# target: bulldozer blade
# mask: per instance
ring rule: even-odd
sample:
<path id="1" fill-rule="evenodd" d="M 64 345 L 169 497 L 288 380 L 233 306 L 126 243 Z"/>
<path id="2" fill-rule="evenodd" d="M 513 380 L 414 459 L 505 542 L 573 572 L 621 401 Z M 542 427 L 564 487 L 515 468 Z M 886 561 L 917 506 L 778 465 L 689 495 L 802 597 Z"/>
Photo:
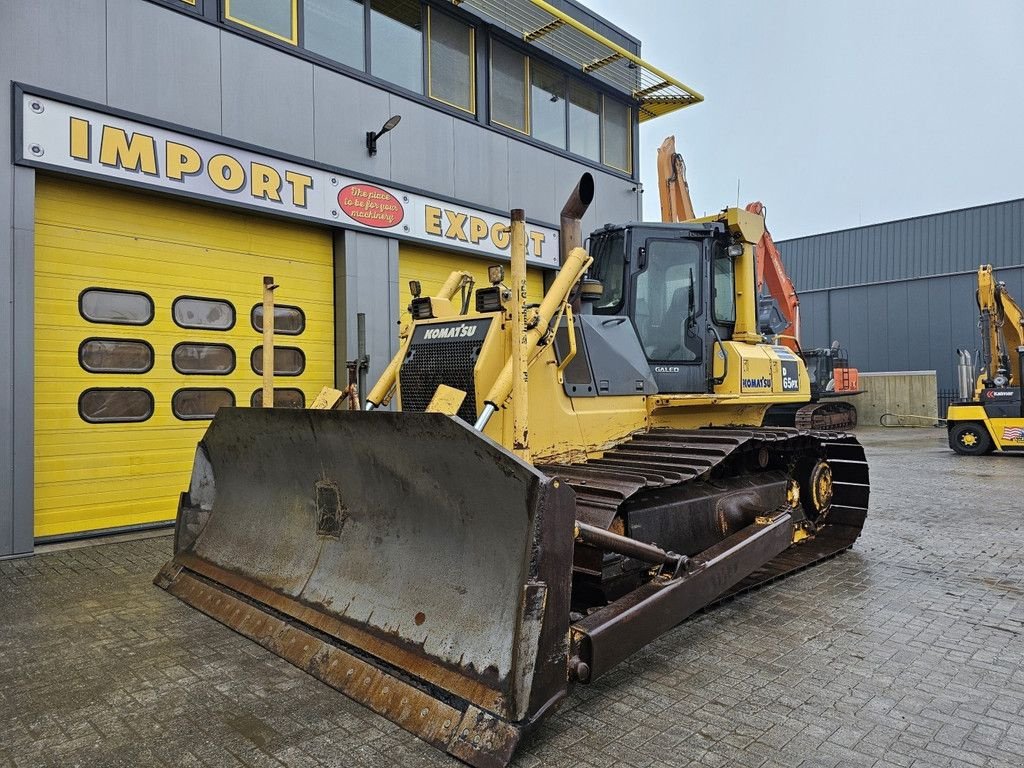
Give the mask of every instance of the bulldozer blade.
<path id="1" fill-rule="evenodd" d="M 576 496 L 568 485 L 541 473 L 461 421 L 443 414 L 269 409 L 221 409 L 198 446 L 189 490 L 182 494 L 175 530 L 174 555 L 155 578 L 157 585 L 437 747 L 479 768 L 507 765 L 523 731 L 567 694 L 569 600 Z"/>

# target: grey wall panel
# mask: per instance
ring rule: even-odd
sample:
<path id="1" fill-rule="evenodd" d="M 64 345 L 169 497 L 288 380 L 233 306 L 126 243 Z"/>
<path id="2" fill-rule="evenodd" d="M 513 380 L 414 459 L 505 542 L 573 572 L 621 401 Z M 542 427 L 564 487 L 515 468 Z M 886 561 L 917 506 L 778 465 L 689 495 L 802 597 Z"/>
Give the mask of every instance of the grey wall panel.
<path id="1" fill-rule="evenodd" d="M 356 317 L 359 312 L 366 313 L 367 337 L 367 353 L 370 359 L 368 386 L 372 386 L 393 355 L 397 333 L 395 322 L 400 313 L 397 304 L 397 241 L 352 231 L 345 231 L 344 251 L 345 286 L 347 359 L 354 358 L 357 350 Z"/>
<path id="2" fill-rule="evenodd" d="M 803 347 L 809 349 L 826 346 L 830 343 L 829 331 L 828 296 L 827 292 L 816 292 L 806 294 L 800 298 L 800 342 Z"/>
<path id="3" fill-rule="evenodd" d="M 454 120 L 454 194 L 456 198 L 472 201 L 504 211 L 512 207 L 526 207 L 530 201 L 512 202 L 509 198 L 509 139 L 505 136 L 462 120 Z"/>
<path id="4" fill-rule="evenodd" d="M 216 133 L 221 129 L 220 34 L 215 26 L 197 23 L 188 17 L 155 4 L 136 0 L 108 0 L 107 31 L 108 103 L 112 106 Z"/>
<path id="5" fill-rule="evenodd" d="M 396 182 L 427 190 L 443 195 L 455 196 L 454 174 L 455 170 L 454 117 L 392 94 L 390 98 L 390 113 L 402 115 L 402 123 L 391 133 L 392 139 L 378 151 L 391 151 L 391 178 Z"/>
<path id="6" fill-rule="evenodd" d="M 222 131 L 225 136 L 302 157 L 312 157 L 314 152 L 313 131 L 313 65 L 225 30 L 220 32 L 222 99 Z"/>
<path id="7" fill-rule="evenodd" d="M 784 262 L 798 290 L 802 291 L 849 285 L 940 275 L 974 270 L 979 263 L 991 263 L 996 266 L 1024 266 L 1024 252 L 1018 246 L 1024 233 L 1024 199 L 1021 199 L 784 241 L 779 243 Z"/>
<path id="8" fill-rule="evenodd" d="M 909 305 L 909 282 L 903 282 L 878 286 L 874 289 L 877 294 L 884 294 L 884 304 L 881 308 L 878 318 L 871 318 L 880 328 L 881 335 L 875 335 L 874 330 L 872 337 L 874 343 L 885 347 L 886 355 L 885 370 L 917 370 L 908 364 L 911 312 Z"/>
<path id="9" fill-rule="evenodd" d="M 13 168 L 6 160 L 0 163 L 0 557 L 13 554 L 13 465 L 14 459 L 13 444 L 14 438 L 13 415 L 13 277 L 14 255 L 13 228 Z M 13 34 L 10 18 L 13 12 L 12 3 L 0 4 L 0 72 L 10 71 L 13 46 L 10 38 Z M 9 87 L 0 87 L 0 136 L 9 136 L 11 125 L 11 91 Z"/>
<path id="10" fill-rule="evenodd" d="M 35 0 L 31 2 L 5 2 L 11 17 L 10 59 L 3 71 L 3 87 L 7 89 L 9 79 L 63 92 L 102 103 L 106 101 L 106 0 L 78 0 L 70 3 L 65 0 Z"/>
<path id="11" fill-rule="evenodd" d="M 951 347 L 951 340 L 954 347 L 962 342 L 952 336 L 952 321 L 950 309 L 952 294 L 950 288 L 950 279 L 938 278 L 926 281 L 927 292 L 927 309 L 921 316 L 928 322 L 928 345 L 931 360 L 938 374 L 938 388 L 947 388 L 950 384 L 949 364 L 942 366 L 935 364 L 942 354 L 942 350 L 946 350 L 947 360 L 951 360 L 954 351 Z M 963 339 L 963 346 L 970 345 L 970 335 Z"/>
<path id="12" fill-rule="evenodd" d="M 841 345 L 849 351 L 851 360 L 861 361 L 872 370 L 873 358 L 878 355 L 870 335 L 868 308 L 870 291 L 865 288 L 849 288 L 833 295 L 833 318 L 831 326 L 833 340 L 839 340 Z M 840 305 L 845 322 L 841 325 L 836 322 L 836 298 L 840 298 Z"/>
<path id="13" fill-rule="evenodd" d="M 905 352 L 906 362 L 905 370 L 938 370 L 934 364 L 930 343 L 929 310 L 928 306 L 929 292 L 927 281 L 916 280 L 906 282 L 906 292 L 908 312 L 908 323 L 907 346 Z"/>
<path id="14" fill-rule="evenodd" d="M 381 178 L 391 178 L 391 141 L 407 139 L 413 135 L 405 133 L 407 127 L 404 122 L 391 134 L 381 138 L 378 143 L 378 153 L 371 158 L 366 148 L 366 133 L 370 130 L 378 130 L 391 115 L 390 97 L 387 93 L 354 79 L 320 67 L 315 67 L 313 76 L 314 110 L 314 156 L 317 161 Z"/>
<path id="15" fill-rule="evenodd" d="M 549 211 L 555 214 L 561 209 L 565 197 L 571 189 L 571 184 L 564 194 L 561 190 L 564 183 L 559 185 L 558 197 L 555 193 L 556 168 L 560 166 L 554 160 L 561 160 L 550 155 L 535 147 L 512 140 L 509 144 L 509 194 L 510 206 L 525 208 L 528 217 L 538 219 L 545 218 L 542 212 Z"/>
<path id="16" fill-rule="evenodd" d="M 13 310 L 13 353 L 14 363 L 12 397 L 13 464 L 12 481 L 13 508 L 11 545 L 14 553 L 26 553 L 32 551 L 34 527 L 34 231 L 29 229 L 14 229 Z M 31 172 L 17 176 L 15 180 L 15 200 L 34 194 Z"/>

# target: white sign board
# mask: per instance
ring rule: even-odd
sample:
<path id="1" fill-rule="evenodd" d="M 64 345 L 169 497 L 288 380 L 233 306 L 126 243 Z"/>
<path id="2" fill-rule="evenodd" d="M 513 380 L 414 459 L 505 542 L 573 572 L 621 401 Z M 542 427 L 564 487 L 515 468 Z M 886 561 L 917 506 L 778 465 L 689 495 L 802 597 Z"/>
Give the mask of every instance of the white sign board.
<path id="1" fill-rule="evenodd" d="M 299 217 L 465 251 L 507 259 L 509 246 L 508 217 L 238 148 L 214 141 L 24 92 L 22 96 L 20 161 L 34 166 L 56 168 L 163 190 L 168 192 Z M 528 261 L 537 266 L 558 267 L 558 230 L 528 223 Z"/>

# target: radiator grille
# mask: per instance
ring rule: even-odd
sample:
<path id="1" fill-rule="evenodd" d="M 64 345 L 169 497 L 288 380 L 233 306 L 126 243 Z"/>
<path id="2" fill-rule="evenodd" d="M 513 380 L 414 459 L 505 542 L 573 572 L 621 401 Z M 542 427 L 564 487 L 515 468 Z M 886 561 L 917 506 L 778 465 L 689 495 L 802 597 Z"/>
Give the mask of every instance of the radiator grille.
<path id="1" fill-rule="evenodd" d="M 471 425 L 477 418 L 473 370 L 481 345 L 481 339 L 455 339 L 442 342 L 413 343 L 400 371 L 399 379 L 402 409 L 417 412 L 425 411 L 439 385 L 443 384 L 467 392 L 457 415 Z"/>

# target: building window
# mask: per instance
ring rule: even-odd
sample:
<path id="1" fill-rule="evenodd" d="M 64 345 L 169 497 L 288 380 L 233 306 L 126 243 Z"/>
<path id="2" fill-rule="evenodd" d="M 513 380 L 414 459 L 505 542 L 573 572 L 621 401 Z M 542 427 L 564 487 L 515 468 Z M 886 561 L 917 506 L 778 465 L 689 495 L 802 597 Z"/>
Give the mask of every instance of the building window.
<path id="1" fill-rule="evenodd" d="M 428 73 L 430 97 L 468 112 L 475 113 L 475 33 L 473 27 L 452 17 L 428 8 Z"/>
<path id="2" fill-rule="evenodd" d="M 604 111 L 604 146 L 603 163 L 628 173 L 631 171 L 631 111 L 629 107 L 617 101 L 605 97 L 603 101 Z"/>
<path id="3" fill-rule="evenodd" d="M 490 86 L 491 96 L 491 122 L 524 133 L 529 133 L 528 109 L 529 91 L 527 86 L 529 74 L 529 60 L 527 56 L 494 40 L 491 46 Z"/>
<path id="4" fill-rule="evenodd" d="M 364 8 L 362 0 L 303 0 L 303 15 L 304 47 L 312 52 L 350 67 L 361 70 L 365 68 L 364 39 Z"/>
<path id="5" fill-rule="evenodd" d="M 569 151 L 599 163 L 601 158 L 600 147 L 600 97 L 597 92 L 576 81 L 571 81 L 569 89 Z"/>
<path id="6" fill-rule="evenodd" d="M 298 376 L 304 371 L 305 363 L 304 353 L 300 349 L 293 347 L 274 347 L 274 375 L 285 376 Z M 261 376 L 263 372 L 263 349 L 261 345 L 253 349 L 250 358 L 253 371 Z"/>
<path id="7" fill-rule="evenodd" d="M 79 297 L 79 310 L 82 317 L 88 321 L 95 323 L 105 323 L 127 325 L 145 325 L 152 321 L 154 316 L 154 304 L 149 296 L 141 292 L 112 289 L 91 288 L 82 292 Z"/>
<path id="8" fill-rule="evenodd" d="M 172 412 L 179 420 L 198 420 L 211 419 L 215 416 L 218 409 L 222 407 L 233 407 L 235 403 L 234 395 L 230 390 L 222 388 L 189 388 L 176 391 L 172 397 Z"/>
<path id="9" fill-rule="evenodd" d="M 184 342 L 176 345 L 172 351 L 172 365 L 177 372 L 188 375 L 227 375 L 235 369 L 235 353 L 230 346 L 223 344 L 211 344 Z"/>
<path id="10" fill-rule="evenodd" d="M 419 0 L 371 0 L 370 38 L 371 74 L 417 93 L 423 93 L 423 71 L 422 54 L 423 46 L 421 6 Z"/>
<path id="11" fill-rule="evenodd" d="M 552 67 L 533 61 L 531 65 L 531 104 L 530 109 L 531 133 L 536 139 L 563 149 L 566 149 L 566 114 L 565 97 L 566 83 L 564 75 Z"/>
<path id="12" fill-rule="evenodd" d="M 138 374 L 145 373 L 152 369 L 154 361 L 153 347 L 147 342 L 140 340 L 91 338 L 82 342 L 79 348 L 79 361 L 82 368 L 89 373 L 125 373 Z"/>
<path id="13" fill-rule="evenodd" d="M 305 330 L 305 316 L 300 307 L 285 305 L 274 305 L 274 333 L 285 335 L 299 335 Z M 263 304 L 255 304 L 251 311 L 251 324 L 255 331 L 262 333 L 263 329 Z"/>
<path id="14" fill-rule="evenodd" d="M 304 394 L 301 390 L 293 388 L 274 388 L 274 408 L 288 408 L 301 409 L 305 407 L 305 399 Z M 251 406 L 255 408 L 263 407 L 263 396 L 262 389 L 256 389 L 251 396 Z"/>
<path id="15" fill-rule="evenodd" d="M 297 0 L 224 0 L 225 19 L 291 44 L 297 44 Z"/>
<path id="16" fill-rule="evenodd" d="M 154 410 L 154 398 L 148 390 L 140 388 L 94 388 L 83 391 L 79 398 L 79 414 L 84 421 L 91 423 L 110 423 L 141 422 L 151 418 Z"/>
<path id="17" fill-rule="evenodd" d="M 235 323 L 235 311 L 233 306 L 224 300 L 185 296 L 175 299 L 172 308 L 172 313 L 174 321 L 177 325 L 184 328 L 225 331 L 231 329 Z"/>

